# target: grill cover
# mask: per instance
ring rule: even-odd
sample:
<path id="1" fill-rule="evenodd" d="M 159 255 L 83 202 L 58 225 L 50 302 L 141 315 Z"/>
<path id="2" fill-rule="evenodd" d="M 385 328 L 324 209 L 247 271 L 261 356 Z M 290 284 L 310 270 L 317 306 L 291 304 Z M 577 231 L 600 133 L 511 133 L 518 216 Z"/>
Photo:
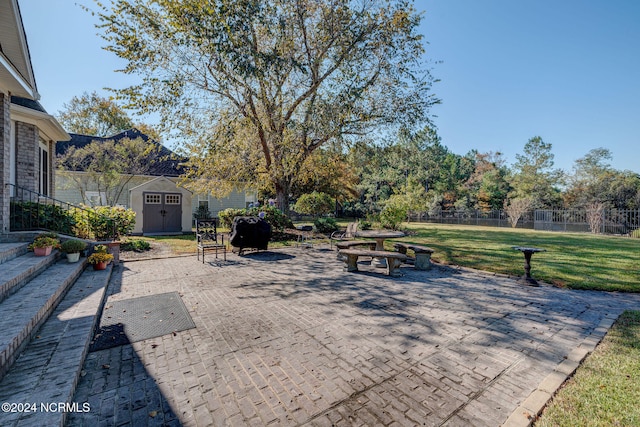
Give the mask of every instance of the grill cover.
<path id="1" fill-rule="evenodd" d="M 257 217 L 249 216 L 234 217 L 231 230 L 230 243 L 232 246 L 240 248 L 240 251 L 245 248 L 254 248 L 260 250 L 266 250 L 271 236 L 271 225 L 267 222 Z"/>

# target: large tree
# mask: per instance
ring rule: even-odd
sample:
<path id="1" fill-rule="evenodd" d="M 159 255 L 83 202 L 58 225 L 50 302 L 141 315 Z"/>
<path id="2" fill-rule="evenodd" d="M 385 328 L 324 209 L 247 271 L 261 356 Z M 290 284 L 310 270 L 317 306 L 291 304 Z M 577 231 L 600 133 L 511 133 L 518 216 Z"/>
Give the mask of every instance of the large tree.
<path id="1" fill-rule="evenodd" d="M 473 150 L 467 155 L 474 158 L 474 171 L 464 185 L 468 189 L 470 202 L 470 206 L 485 211 L 502 209 L 504 202 L 509 190 L 509 186 L 507 180 L 508 169 L 505 165 L 505 160 L 500 152 L 495 152 L 481 153 Z"/>
<path id="2" fill-rule="evenodd" d="M 57 119 L 68 132 L 101 137 L 107 137 L 132 128 L 134 125 L 127 113 L 111 99 L 98 95 L 97 92 L 90 93 L 85 92 L 80 96 L 75 96 L 67 103 L 63 104 L 63 110 L 58 113 Z"/>
<path id="3" fill-rule="evenodd" d="M 430 127 L 426 127 L 417 132 L 411 132 L 406 129 L 402 129 L 395 135 L 384 143 L 375 145 L 362 143 L 354 145 L 350 152 L 349 159 L 360 178 L 359 188 L 361 193 L 361 200 L 364 204 L 366 211 L 373 212 L 380 210 L 385 201 L 393 195 L 405 195 L 410 199 L 410 210 L 424 210 L 424 201 L 428 190 L 438 187 L 441 174 L 441 166 L 450 153 L 447 148 L 443 146 L 435 130 Z"/>
<path id="4" fill-rule="evenodd" d="M 541 137 L 537 136 L 530 139 L 524 146 L 523 154 L 517 154 L 511 184 L 513 189 L 509 195 L 509 199 L 532 199 L 532 208 L 548 208 L 559 207 L 561 203 L 561 194 L 558 186 L 562 180 L 562 171 L 554 168 L 554 155 L 552 151 L 552 145 L 543 141 Z"/>
<path id="5" fill-rule="evenodd" d="M 425 118 L 431 105 L 439 101 L 429 94 L 432 80 L 428 70 L 419 61 L 424 52 L 421 35 L 417 34 L 420 17 L 410 0 L 113 0 L 110 6 L 100 5 L 99 16 L 107 49 L 127 61 L 124 72 L 141 76 L 141 84 L 117 92 L 120 97 L 142 112 L 158 112 L 167 128 L 178 131 L 192 158 L 190 180 L 195 190 L 219 194 L 232 188 L 226 181 L 235 179 L 234 185 L 253 185 L 267 180 L 273 184 L 279 206 L 287 211 L 288 195 L 301 169 L 312 153 L 329 141 L 346 139 L 402 122 L 413 124 Z"/>
<path id="6" fill-rule="evenodd" d="M 63 103 L 63 109 L 58 112 L 57 119 L 68 132 L 99 137 L 109 137 L 135 127 L 155 141 L 161 141 L 160 136 L 154 126 L 143 123 L 135 123 L 129 115 L 113 98 L 100 96 L 96 91 L 89 93 L 85 92 L 80 96 L 75 96 L 67 103 Z"/>
<path id="7" fill-rule="evenodd" d="M 597 148 L 591 150 L 583 157 L 576 160 L 574 164 L 573 173 L 568 180 L 568 187 L 564 193 L 565 204 L 570 207 L 583 207 L 591 203 L 598 202 L 606 202 L 609 196 L 608 189 L 610 183 L 614 176 L 614 171 L 609 162 L 612 158 L 611 150 L 604 148 Z"/>
<path id="8" fill-rule="evenodd" d="M 629 209 L 634 209 L 638 207 L 640 202 L 640 175 L 630 171 L 621 171 L 613 169 L 609 162 L 612 158 L 611 150 L 604 148 L 597 148 L 591 150 L 583 157 L 575 161 L 573 174 L 569 178 L 569 185 L 564 195 L 565 203 L 568 207 L 582 208 L 588 205 L 599 204 L 606 208 Z"/>

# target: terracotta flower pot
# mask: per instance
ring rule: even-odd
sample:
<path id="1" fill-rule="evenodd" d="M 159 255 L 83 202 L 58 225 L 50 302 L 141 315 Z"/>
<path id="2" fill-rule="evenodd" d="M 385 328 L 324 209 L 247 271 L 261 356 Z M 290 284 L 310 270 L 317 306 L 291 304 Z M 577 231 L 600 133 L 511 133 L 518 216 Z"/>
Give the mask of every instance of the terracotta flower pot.
<path id="1" fill-rule="evenodd" d="M 36 256 L 46 256 L 50 255 L 52 251 L 52 247 L 50 246 L 42 248 L 33 248 L 34 254 Z"/>
<path id="2" fill-rule="evenodd" d="M 100 262 L 93 264 L 94 271 L 95 270 L 105 270 L 107 266 L 107 262 L 106 261 L 104 262 Z"/>

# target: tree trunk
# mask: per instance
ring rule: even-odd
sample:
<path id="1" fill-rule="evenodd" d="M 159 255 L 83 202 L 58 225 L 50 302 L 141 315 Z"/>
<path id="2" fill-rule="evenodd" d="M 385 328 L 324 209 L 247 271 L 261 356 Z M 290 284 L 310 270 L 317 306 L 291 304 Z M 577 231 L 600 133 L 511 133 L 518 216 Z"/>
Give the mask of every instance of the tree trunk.
<path id="1" fill-rule="evenodd" d="M 290 183 L 284 180 L 280 180 L 275 183 L 276 197 L 276 204 L 278 208 L 282 211 L 284 215 L 289 216 L 289 202 L 288 204 L 290 189 Z"/>

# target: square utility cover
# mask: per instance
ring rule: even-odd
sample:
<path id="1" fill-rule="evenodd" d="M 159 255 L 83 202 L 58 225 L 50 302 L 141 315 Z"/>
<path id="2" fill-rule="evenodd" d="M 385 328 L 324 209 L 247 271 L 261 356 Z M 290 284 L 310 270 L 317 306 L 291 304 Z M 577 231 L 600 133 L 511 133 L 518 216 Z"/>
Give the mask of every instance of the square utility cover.
<path id="1" fill-rule="evenodd" d="M 194 328 L 195 325 L 178 292 L 171 292 L 117 301 L 108 302 L 103 311 L 99 327 L 91 344 L 90 351 L 97 351 L 161 336 Z"/>

